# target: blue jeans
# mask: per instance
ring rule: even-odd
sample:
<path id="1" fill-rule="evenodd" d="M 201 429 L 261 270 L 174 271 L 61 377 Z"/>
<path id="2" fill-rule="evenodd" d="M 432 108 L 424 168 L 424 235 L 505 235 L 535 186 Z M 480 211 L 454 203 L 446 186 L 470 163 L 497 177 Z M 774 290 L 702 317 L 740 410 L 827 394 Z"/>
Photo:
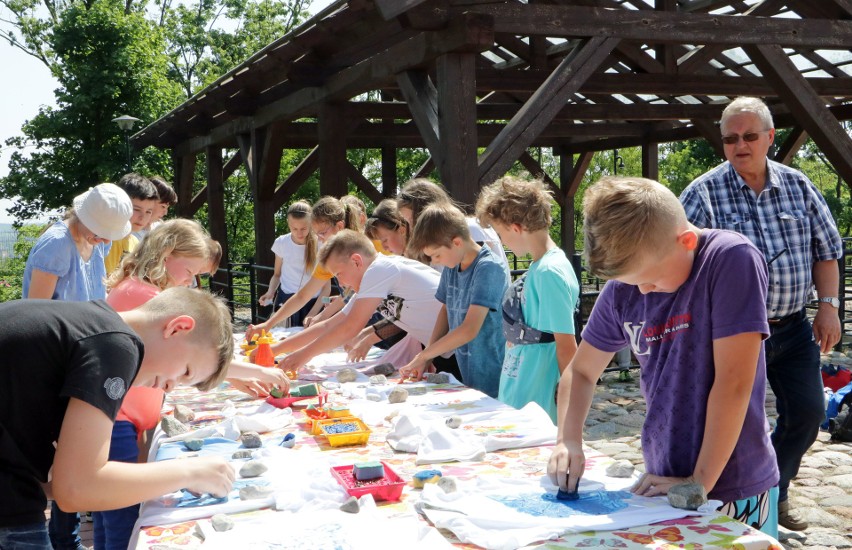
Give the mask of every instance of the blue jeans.
<path id="1" fill-rule="evenodd" d="M 776 454 L 780 474 L 778 502 L 787 500 L 790 481 L 797 475 L 802 457 L 817 438 L 820 424 L 824 421 L 825 413 L 823 386 L 821 377 L 819 348 L 814 340 L 811 323 L 804 315 L 802 319 L 777 328 L 770 325 L 770 338 L 765 341 L 765 349 L 768 382 L 776 397 L 777 422 L 771 438 Z"/>
<path id="2" fill-rule="evenodd" d="M 45 525 L 42 521 L 37 523 L 15 527 L 0 528 L 0 550 L 51 550 L 51 545 Z"/>
<path id="3" fill-rule="evenodd" d="M 79 535 L 80 523 L 80 517 L 78 513 L 68 513 L 63 511 L 57 506 L 55 502 L 51 502 L 51 516 L 48 525 L 48 530 L 50 542 L 54 550 L 78 550 L 84 547 Z"/>
<path id="4" fill-rule="evenodd" d="M 133 528 L 138 517 L 140 504 L 119 509 L 93 513 L 93 531 L 94 549 L 99 550 L 126 550 L 133 532 Z M 139 450 L 137 443 L 137 431 L 135 425 L 128 421 L 119 420 L 114 424 L 110 447 L 109 460 L 133 463 L 137 463 Z"/>

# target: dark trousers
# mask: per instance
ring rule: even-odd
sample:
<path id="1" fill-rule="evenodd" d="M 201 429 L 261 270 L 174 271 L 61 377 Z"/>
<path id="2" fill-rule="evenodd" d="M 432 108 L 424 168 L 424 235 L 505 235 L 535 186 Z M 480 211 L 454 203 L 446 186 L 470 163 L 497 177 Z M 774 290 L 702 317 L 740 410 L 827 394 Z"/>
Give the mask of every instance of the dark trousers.
<path id="1" fill-rule="evenodd" d="M 806 316 L 785 325 L 775 327 L 770 324 L 770 337 L 765 343 L 768 382 L 776 397 L 777 421 L 771 440 L 775 450 L 780 473 L 779 492 L 779 502 L 787 500 L 790 481 L 797 475 L 802 457 L 816 439 L 820 424 L 824 421 L 825 411 L 823 387 L 820 371 L 820 358 L 819 349 L 813 338 L 812 326 Z"/>
<path id="2" fill-rule="evenodd" d="M 83 547 L 81 539 L 79 535 L 80 523 L 80 517 L 78 513 L 68 513 L 63 511 L 57 506 L 55 502 L 51 502 L 51 515 L 48 525 L 48 531 L 51 544 L 54 550 L 77 550 Z"/>
<path id="3" fill-rule="evenodd" d="M 304 321 L 316 301 L 316 298 L 312 298 L 299 310 L 288 318 L 289 322 L 288 327 L 298 327 L 304 325 Z M 281 305 L 291 298 L 295 294 L 288 293 L 284 293 L 279 286 L 276 292 L 276 297 L 274 303 L 274 310 L 279 309 Z"/>
<path id="4" fill-rule="evenodd" d="M 140 503 L 131 506 L 119 509 L 93 513 L 93 538 L 95 550 L 124 550 L 128 548 L 129 541 L 133 534 L 133 529 L 139 515 Z M 109 454 L 109 460 L 130 463 L 137 463 L 139 450 L 137 443 L 137 431 L 135 425 L 128 421 L 118 420 L 114 425 Z"/>

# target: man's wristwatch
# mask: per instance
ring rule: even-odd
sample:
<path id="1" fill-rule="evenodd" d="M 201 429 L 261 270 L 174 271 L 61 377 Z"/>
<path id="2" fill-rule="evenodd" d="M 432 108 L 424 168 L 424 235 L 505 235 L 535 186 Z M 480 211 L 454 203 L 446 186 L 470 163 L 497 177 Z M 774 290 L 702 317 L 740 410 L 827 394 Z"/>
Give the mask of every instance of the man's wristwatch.
<path id="1" fill-rule="evenodd" d="M 820 297 L 819 299 L 818 297 L 818 302 L 823 303 L 827 303 L 834 307 L 835 308 L 839 308 L 840 306 L 840 300 L 836 297 Z"/>

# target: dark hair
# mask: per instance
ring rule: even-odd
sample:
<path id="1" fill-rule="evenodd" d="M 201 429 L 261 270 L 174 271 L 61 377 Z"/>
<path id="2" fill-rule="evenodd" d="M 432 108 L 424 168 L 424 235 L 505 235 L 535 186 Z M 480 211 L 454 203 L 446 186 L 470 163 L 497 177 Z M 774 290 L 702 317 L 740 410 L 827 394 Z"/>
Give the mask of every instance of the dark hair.
<path id="1" fill-rule="evenodd" d="M 158 175 L 156 175 L 149 178 L 151 182 L 155 187 L 158 194 L 159 203 L 166 203 L 170 206 L 176 205 L 178 201 L 177 195 L 173 188 L 165 179 Z"/>
<path id="2" fill-rule="evenodd" d="M 312 212 L 312 222 L 318 221 L 333 225 L 339 222 L 344 222 L 344 228 L 358 231 L 362 231 L 358 217 L 358 212 L 356 207 L 349 205 L 334 197 L 326 196 L 320 199 L 313 205 Z"/>
<path id="3" fill-rule="evenodd" d="M 116 185 L 122 189 L 132 199 L 147 201 L 148 200 L 159 200 L 159 195 L 156 187 L 149 179 L 137 173 L 129 173 L 122 176 L 118 181 Z"/>
<path id="4" fill-rule="evenodd" d="M 410 229 L 405 219 L 399 213 L 396 200 L 392 199 L 383 199 L 375 208 L 372 213 L 368 218 L 365 227 L 365 234 L 372 239 L 376 239 L 375 229 L 379 226 L 392 231 L 396 230 L 400 227 L 405 227 L 405 235 L 407 240 L 410 234 Z"/>

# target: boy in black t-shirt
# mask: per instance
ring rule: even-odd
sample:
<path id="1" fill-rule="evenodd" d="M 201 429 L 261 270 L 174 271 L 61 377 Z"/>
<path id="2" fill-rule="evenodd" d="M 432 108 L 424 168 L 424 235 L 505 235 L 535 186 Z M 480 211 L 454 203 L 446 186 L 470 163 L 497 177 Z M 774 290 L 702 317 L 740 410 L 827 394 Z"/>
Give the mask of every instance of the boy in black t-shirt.
<path id="1" fill-rule="evenodd" d="M 51 478 L 52 495 L 63 510 L 107 510 L 131 505 L 183 488 L 222 497 L 230 491 L 235 473 L 222 458 L 202 458 L 146 464 L 107 462 L 112 425 L 129 385 L 159 387 L 168 391 L 178 385 L 194 385 L 203 390 L 216 386 L 224 377 L 234 349 L 229 312 L 223 303 L 206 292 L 176 287 L 164 291 L 136 310 L 118 314 L 103 302 L 16 301 L 0 304 L 3 328 L 0 332 L 0 548 L 13 548 L 27 543 L 49 548 L 44 513 L 47 498 L 41 486 Z"/>

